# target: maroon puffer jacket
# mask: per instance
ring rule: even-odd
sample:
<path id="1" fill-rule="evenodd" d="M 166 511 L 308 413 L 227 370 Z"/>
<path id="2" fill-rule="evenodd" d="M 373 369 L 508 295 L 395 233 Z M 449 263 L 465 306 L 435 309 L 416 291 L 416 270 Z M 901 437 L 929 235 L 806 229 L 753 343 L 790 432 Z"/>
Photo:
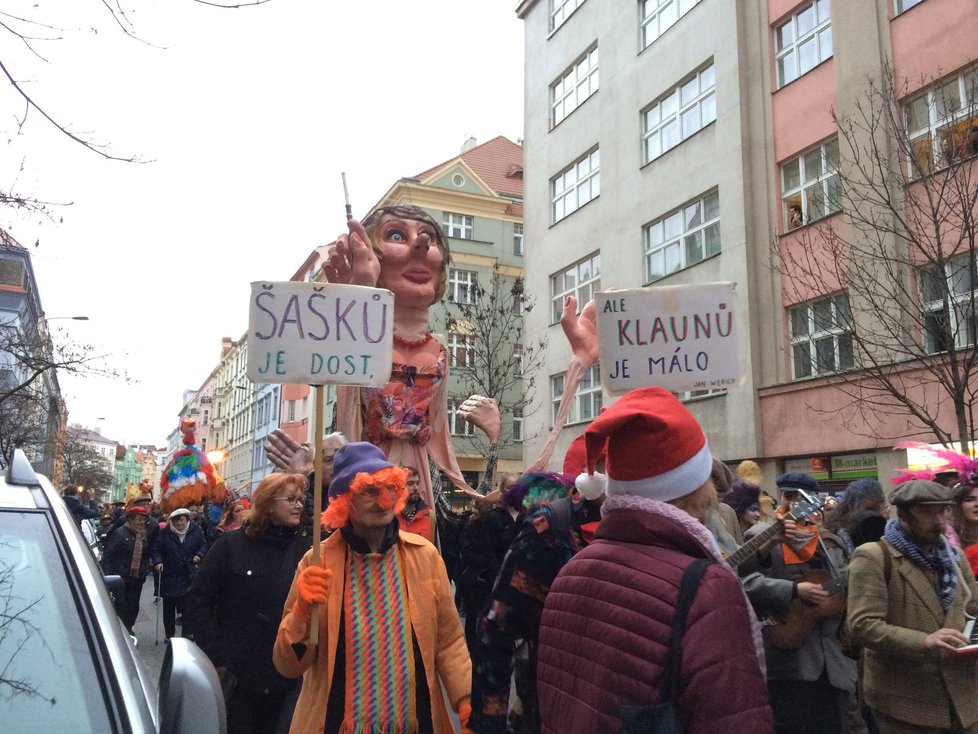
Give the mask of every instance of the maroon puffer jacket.
<path id="1" fill-rule="evenodd" d="M 598 531 L 596 541 L 576 555 L 559 574 L 548 595 L 540 629 L 538 691 L 544 734 L 608 734 L 620 731 L 619 707 L 623 705 L 649 705 L 657 700 L 682 574 L 695 557 L 710 557 L 688 524 L 697 522 L 635 509 L 609 510 Z M 689 612 L 684 640 L 678 709 L 687 734 L 766 734 L 774 730 L 765 684 L 751 632 L 747 603 L 738 581 L 725 565 L 713 564 L 706 571 Z"/>

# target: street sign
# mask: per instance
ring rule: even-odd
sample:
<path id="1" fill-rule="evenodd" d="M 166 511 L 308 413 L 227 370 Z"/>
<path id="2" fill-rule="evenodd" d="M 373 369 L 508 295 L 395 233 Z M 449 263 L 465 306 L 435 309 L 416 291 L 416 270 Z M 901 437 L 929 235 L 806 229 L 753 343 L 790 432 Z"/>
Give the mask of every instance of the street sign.
<path id="1" fill-rule="evenodd" d="M 622 394 L 639 386 L 660 386 L 672 391 L 723 389 L 742 380 L 738 357 L 734 291 L 735 282 L 652 287 L 601 292 L 595 295 L 602 386 L 611 394 Z"/>
<path id="2" fill-rule="evenodd" d="M 247 340 L 248 378 L 254 383 L 334 384 L 382 387 L 387 384 L 391 373 L 393 342 L 393 294 L 385 289 L 325 283 L 256 281 L 252 283 Z"/>

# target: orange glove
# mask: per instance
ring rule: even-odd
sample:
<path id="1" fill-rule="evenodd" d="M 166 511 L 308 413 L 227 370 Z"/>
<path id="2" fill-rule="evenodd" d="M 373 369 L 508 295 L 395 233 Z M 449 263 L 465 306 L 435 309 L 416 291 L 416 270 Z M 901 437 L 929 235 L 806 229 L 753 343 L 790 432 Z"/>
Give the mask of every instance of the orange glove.
<path id="1" fill-rule="evenodd" d="M 293 613 L 302 620 L 308 622 L 311 617 L 312 604 L 321 604 L 326 602 L 333 571 L 319 566 L 308 566 L 299 573 L 296 581 L 298 596 L 293 606 Z"/>
<path id="2" fill-rule="evenodd" d="M 472 708 L 469 701 L 465 700 L 459 705 L 457 713 L 458 713 L 462 730 L 462 734 L 473 734 L 468 726 L 472 711 Z"/>

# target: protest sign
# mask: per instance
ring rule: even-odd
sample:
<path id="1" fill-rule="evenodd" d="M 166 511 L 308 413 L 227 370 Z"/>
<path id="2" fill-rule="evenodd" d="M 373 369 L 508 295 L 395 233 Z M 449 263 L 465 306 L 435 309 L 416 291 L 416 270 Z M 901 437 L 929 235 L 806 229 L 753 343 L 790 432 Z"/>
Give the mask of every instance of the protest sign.
<path id="1" fill-rule="evenodd" d="M 611 394 L 622 394 L 637 387 L 660 386 L 672 391 L 720 389 L 736 384 L 740 379 L 737 344 L 737 322 L 734 311 L 734 282 L 652 287 L 604 292 L 595 295 L 602 386 Z"/>
<path id="2" fill-rule="evenodd" d="M 327 283 L 258 281 L 252 283 L 247 340 L 248 363 L 247 376 L 254 383 L 338 384 L 383 387 L 389 380 L 392 364 L 393 334 L 393 294 L 385 289 Z"/>

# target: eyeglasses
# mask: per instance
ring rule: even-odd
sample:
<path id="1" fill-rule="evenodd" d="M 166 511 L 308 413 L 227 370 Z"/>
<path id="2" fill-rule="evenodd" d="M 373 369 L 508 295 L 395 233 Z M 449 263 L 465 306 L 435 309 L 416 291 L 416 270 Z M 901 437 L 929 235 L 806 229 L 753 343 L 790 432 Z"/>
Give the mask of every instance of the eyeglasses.
<path id="1" fill-rule="evenodd" d="M 271 498 L 274 500 L 287 502 L 290 505 L 300 505 L 304 501 L 302 496 L 295 497 L 285 496 L 283 497 L 277 497 Z"/>

